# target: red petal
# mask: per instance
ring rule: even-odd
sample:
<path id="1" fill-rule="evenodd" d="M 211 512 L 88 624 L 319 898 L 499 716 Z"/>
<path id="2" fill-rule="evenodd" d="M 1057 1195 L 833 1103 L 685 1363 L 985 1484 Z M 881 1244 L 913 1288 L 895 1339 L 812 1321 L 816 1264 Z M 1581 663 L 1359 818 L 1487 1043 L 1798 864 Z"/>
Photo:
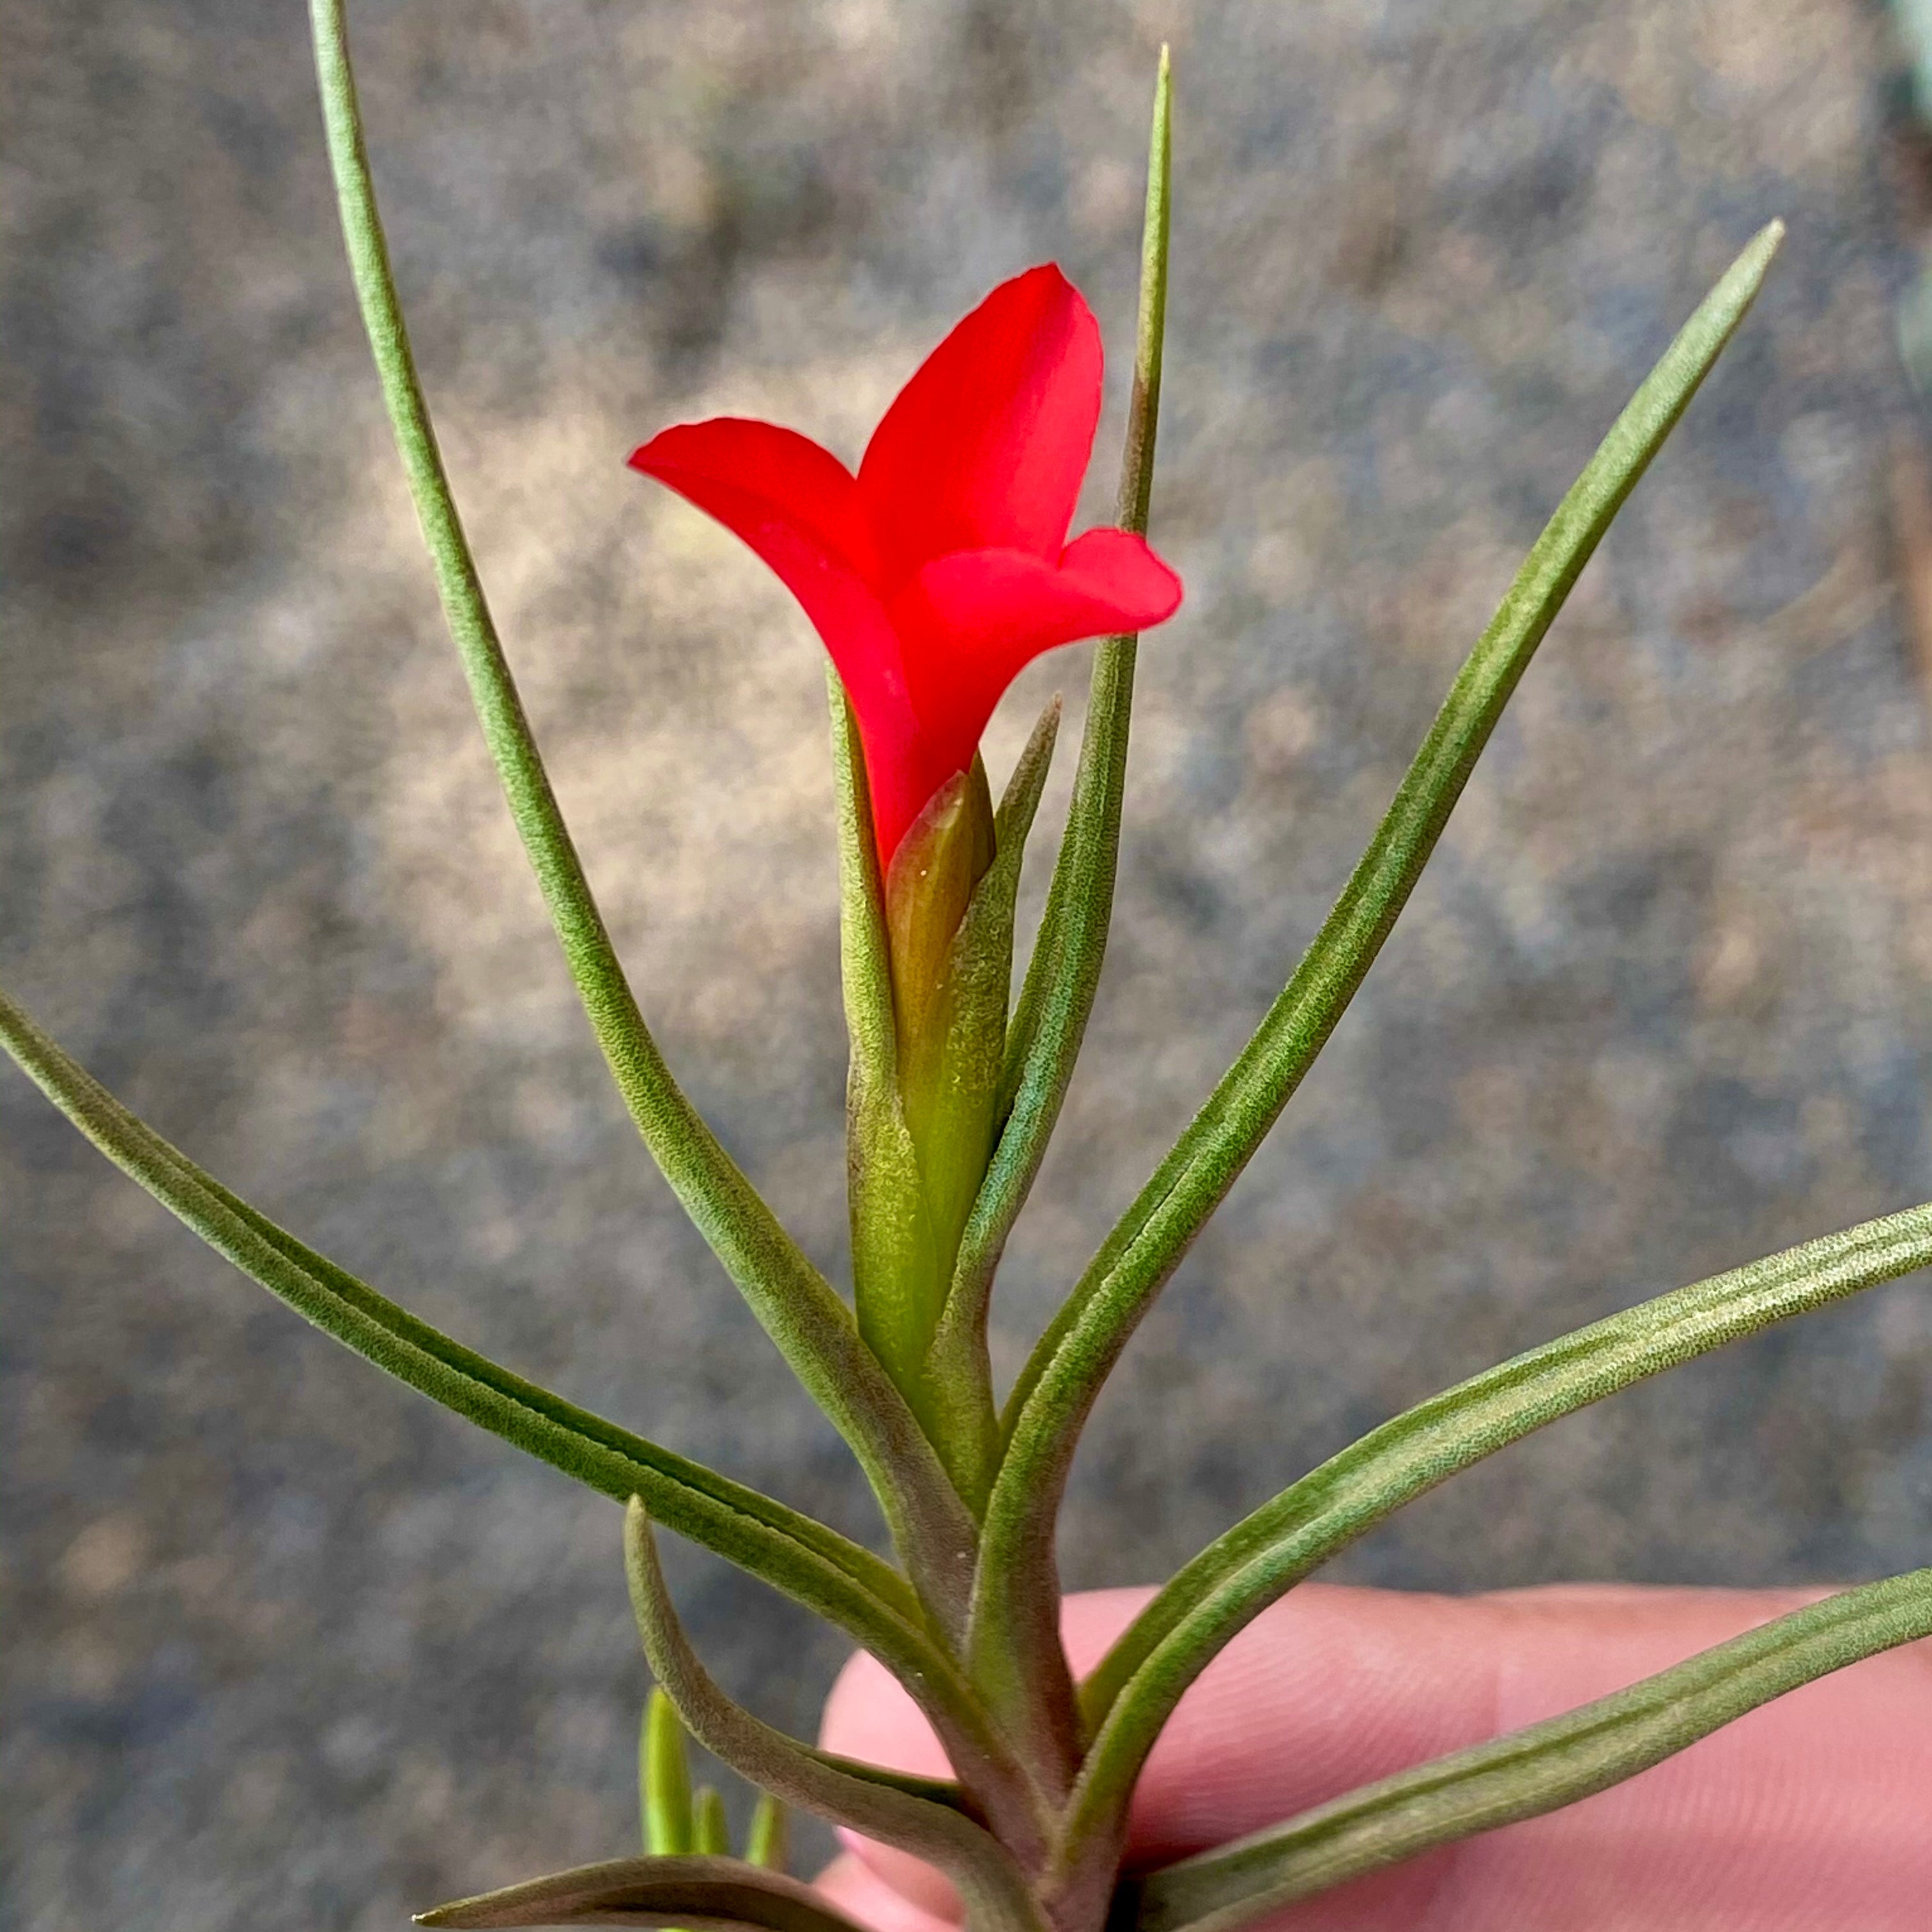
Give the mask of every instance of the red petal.
<path id="1" fill-rule="evenodd" d="M 957 326 L 913 376 L 874 433 L 859 470 L 859 491 L 875 533 L 888 592 L 932 560 L 954 552 L 998 548 L 1028 551 L 1050 565 L 1063 545 L 1088 462 L 1100 409 L 1102 357 L 1099 328 L 1083 299 L 1055 266 L 1046 264 L 1002 284 Z"/>
<path id="2" fill-rule="evenodd" d="M 796 433 L 751 419 L 722 418 L 667 429 L 631 455 L 630 466 L 661 481 L 740 536 L 792 591 L 823 640 L 848 689 L 860 723 L 882 863 L 888 861 L 904 832 L 956 766 L 934 772 L 910 702 L 901 642 L 874 591 L 872 541 L 851 475 L 832 454 Z"/>
<path id="3" fill-rule="evenodd" d="M 1174 614 L 1183 595 L 1180 579 L 1139 537 L 1114 529 L 1088 531 L 1064 551 L 1056 565 L 1014 549 L 985 550 L 944 556 L 926 565 L 890 608 L 892 622 L 907 640 L 913 700 L 924 736 L 940 748 L 934 763 L 946 763 L 946 775 L 964 766 L 1000 696 L 1023 665 L 1047 649 L 1090 637 L 1147 628 Z"/>
<path id="4" fill-rule="evenodd" d="M 1106 632 L 1141 631 L 1172 616 L 1183 597 L 1180 580 L 1138 535 L 1104 527 L 1087 532 L 1050 562 L 1011 549 L 991 549 L 940 557 L 922 569 L 912 590 L 958 653 L 1011 655 L 1015 669 L 1044 649 Z"/>
<path id="5" fill-rule="evenodd" d="M 724 418 L 668 428 L 631 454 L 628 466 L 663 482 L 739 534 L 803 598 L 787 571 L 802 550 L 814 556 L 835 560 L 849 572 L 868 582 L 874 577 L 873 546 L 854 479 L 836 456 L 796 432 L 756 420 Z"/>

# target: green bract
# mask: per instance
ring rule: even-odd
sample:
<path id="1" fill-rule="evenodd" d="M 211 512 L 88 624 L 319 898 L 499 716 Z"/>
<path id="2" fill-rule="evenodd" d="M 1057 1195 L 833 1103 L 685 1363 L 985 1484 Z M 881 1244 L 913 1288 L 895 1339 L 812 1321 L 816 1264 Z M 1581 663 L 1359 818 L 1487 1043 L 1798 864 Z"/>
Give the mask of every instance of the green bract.
<path id="1" fill-rule="evenodd" d="M 1508 699 L 1597 544 L 1750 306 L 1781 238 L 1775 223 L 1750 242 L 1640 388 L 1554 515 L 1468 658 L 1354 875 L 1256 1034 L 1076 1284 L 1000 1410 L 988 1359 L 986 1322 L 994 1270 L 1059 1113 L 1094 998 L 1112 910 L 1131 710 L 1136 640 L 1114 637 L 1098 648 L 1070 807 L 1034 955 L 1012 997 L 1014 897 L 1058 725 L 1057 704 L 1040 720 L 995 815 L 980 766 L 938 794 L 880 877 L 852 711 L 832 679 L 845 1005 L 850 1042 L 848 1138 L 855 1294 L 850 1306 L 790 1238 L 676 1085 L 638 1010 L 547 778 L 456 512 L 414 368 L 371 187 L 339 0 L 311 0 L 325 122 L 353 279 L 443 605 L 505 793 L 592 1028 L 645 1145 L 772 1339 L 861 1461 L 884 1514 L 895 1560 L 530 1383 L 433 1329 L 242 1202 L 134 1117 L 0 994 L 0 1043 L 93 1143 L 246 1274 L 388 1373 L 627 1508 L 625 1556 L 640 1634 L 658 1682 L 639 1740 L 644 1856 L 576 1870 L 439 1909 L 425 1922 L 471 1927 L 578 1923 L 851 1932 L 848 1922 L 784 1870 L 784 1804 L 800 1804 L 933 1862 L 958 1887 L 975 1932 L 1230 1932 L 1281 1905 L 1428 1847 L 1569 1802 L 1644 1768 L 1772 1696 L 1932 1629 L 1932 1570 L 1868 1585 L 1806 1608 L 1585 1709 L 1372 1785 L 1252 1838 L 1121 1882 L 1128 1802 L 1145 1757 L 1190 1684 L 1244 1624 L 1339 1550 L 1412 1498 L 1545 1424 L 1728 1342 L 1932 1262 L 1932 1204 L 1908 1208 L 1663 1296 L 1522 1354 L 1383 1424 L 1231 1528 L 1157 1593 L 1083 1685 L 1073 1684 L 1059 1640 L 1054 1524 L 1076 1441 L 1107 1372 L 1320 1052 L 1400 915 Z M 922 1780 L 842 1760 L 778 1732 L 732 1702 L 707 1674 L 680 1626 L 657 1562 L 654 1522 L 714 1550 L 828 1619 L 896 1673 L 944 1743 L 955 1779 Z M 1170 79 L 1164 55 L 1154 97 L 1137 344 L 1118 520 L 1145 533 L 1159 406 L 1168 254 Z M 686 1730 L 764 1792 L 742 1860 L 730 1856 L 718 1795 L 689 1785 Z"/>

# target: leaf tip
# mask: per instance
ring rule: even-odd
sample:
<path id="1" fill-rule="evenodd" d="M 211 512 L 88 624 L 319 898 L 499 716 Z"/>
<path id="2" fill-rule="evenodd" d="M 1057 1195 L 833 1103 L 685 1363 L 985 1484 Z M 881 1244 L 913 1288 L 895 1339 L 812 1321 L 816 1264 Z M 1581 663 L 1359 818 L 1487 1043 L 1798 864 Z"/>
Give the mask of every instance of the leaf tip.
<path id="1" fill-rule="evenodd" d="M 1746 278 L 1754 294 L 1786 236 L 1786 226 L 1782 218 L 1774 218 L 1756 232 L 1738 257 L 1730 273 Z"/>
<path id="2" fill-rule="evenodd" d="M 1739 252 L 1701 305 L 1694 321 L 1717 326 L 1720 332 L 1711 353 L 1722 347 L 1755 301 L 1786 235 L 1786 224 L 1775 218 L 1760 228 Z"/>

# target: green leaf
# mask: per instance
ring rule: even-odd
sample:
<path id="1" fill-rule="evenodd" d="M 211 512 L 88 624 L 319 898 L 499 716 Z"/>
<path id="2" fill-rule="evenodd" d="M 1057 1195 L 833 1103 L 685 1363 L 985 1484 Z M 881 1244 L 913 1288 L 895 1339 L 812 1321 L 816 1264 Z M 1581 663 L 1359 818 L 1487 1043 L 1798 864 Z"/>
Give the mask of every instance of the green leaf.
<path id="1" fill-rule="evenodd" d="M 879 1379 L 887 1382 L 938 1474 L 937 1492 L 928 1475 L 908 1512 L 908 1538 L 900 1546 L 924 1598 L 950 1638 L 957 1642 L 965 1619 L 977 1525 L 910 1406 L 872 1348 L 903 1324 L 904 1304 L 921 1294 L 936 1300 L 942 1279 L 914 1145 L 902 1105 L 885 909 L 856 720 L 835 670 L 827 665 L 839 854 L 842 972 L 850 1050 L 848 1087 L 848 1182 L 855 1294 L 867 1332 L 857 1339 Z"/>
<path id="2" fill-rule="evenodd" d="M 902 1576 L 880 1558 L 817 1521 L 583 1409 L 454 1342 L 305 1245 L 214 1181 L 116 1100 L 1 992 L 0 1044 L 91 1142 L 222 1256 L 314 1324 L 409 1386 L 615 1501 L 644 1495 L 663 1522 L 824 1616 L 901 1676 L 962 1696 L 956 1669 L 926 1634 L 917 1602 Z"/>
<path id="3" fill-rule="evenodd" d="M 1744 250 L 1646 379 L 1542 533 L 1462 669 L 1372 840 L 1308 952 L 1232 1067 L 1115 1228 L 1031 1354 L 1008 1402 L 1008 1448 L 984 1522 L 970 1662 L 980 1682 L 982 1658 L 1014 1651 L 1053 1599 L 1051 1531 L 1079 1432 L 1105 1379 L 1142 1316 L 1272 1125 L 1354 995 L 1416 882 L 1508 699 L 1598 542 L 1749 307 L 1783 234 L 1774 222 Z"/>
<path id="4" fill-rule="evenodd" d="M 789 1817 L 785 1806 L 769 1792 L 758 1794 L 748 1831 L 746 1857 L 751 1864 L 782 1873 L 788 1865 L 789 1854 Z"/>
<path id="5" fill-rule="evenodd" d="M 1371 1432 L 1244 1519 L 1187 1564 L 1146 1606 L 1082 1689 L 1088 1720 L 1097 1727 L 1064 1831 L 1069 1858 L 1106 1859 L 1141 1766 L 1186 1690 L 1238 1631 L 1296 1583 L 1407 1502 L 1536 1430 L 1644 1379 L 1768 1327 L 1932 1264 L 1932 1203 L 1854 1226 L 1648 1301 L 1532 1350 L 1438 1395 Z"/>
<path id="6" fill-rule="evenodd" d="M 992 860 L 970 883 L 936 886 L 946 937 L 943 953 L 919 964 L 901 958 L 929 937 L 902 894 L 896 938 L 890 886 L 881 890 L 856 724 L 837 674 L 829 669 L 840 850 L 842 959 L 851 1055 L 848 1078 L 848 1173 L 856 1293 L 862 1331 L 907 1395 L 970 1509 L 983 1504 L 998 1447 L 998 1424 L 984 1345 L 985 1293 L 951 1317 L 946 1282 L 965 1212 L 983 1177 L 997 1096 L 1010 982 L 1014 907 L 1024 846 L 1048 770 L 1060 712 L 1058 698 L 1046 707 L 1016 765 L 997 815 L 986 814 Z M 932 994 L 910 1012 L 907 981 L 929 985 Z M 921 829 L 915 826 L 894 860 L 896 877 Z M 974 781 L 983 794 L 984 770 L 976 760 Z"/>
<path id="7" fill-rule="evenodd" d="M 953 1788 L 838 1757 L 806 1745 L 766 1725 L 725 1696 L 698 1660 L 678 1619 L 662 1576 L 645 1506 L 634 1498 L 626 1514 L 626 1559 L 633 1606 L 649 1663 L 693 1737 L 758 1787 L 837 1823 L 897 1846 L 939 1867 L 958 1887 L 974 1922 L 1011 1928 L 1011 1932 L 1046 1932 L 1008 1846 L 1040 1846 L 1044 1820 L 1035 1804 L 995 1766 L 952 1755 L 952 1739 L 942 1737 L 963 1782 L 994 1820 L 998 1838 L 962 1809 Z"/>
<path id="8" fill-rule="evenodd" d="M 704 1848 L 696 1843 L 691 1782 L 683 1730 L 674 1705 L 661 1688 L 654 1688 L 647 1700 L 640 1741 L 640 1780 L 645 1852 L 653 1856 L 684 1856 Z"/>
<path id="9" fill-rule="evenodd" d="M 694 1798 L 692 1848 L 698 1855 L 723 1858 L 730 1856 L 728 1825 L 722 1796 L 714 1786 L 700 1786 Z"/>
<path id="10" fill-rule="evenodd" d="M 874 842 L 862 750 L 854 714 L 836 672 L 828 663 L 840 874 L 842 974 L 850 1051 L 848 1084 L 848 1181 L 855 1294 L 862 1338 L 904 1386 L 914 1381 L 943 1287 L 934 1234 L 901 1088 L 897 1025 L 884 896 Z"/>
<path id="11" fill-rule="evenodd" d="M 1010 988 L 1012 920 L 1000 917 L 1000 903 L 1017 881 L 1022 842 L 1010 840 L 999 865 L 996 822 L 982 759 L 976 754 L 970 770 L 944 786 L 895 853 L 886 886 L 899 1032 L 901 1082 L 944 1279 L 920 1348 L 929 1347 L 962 1232 L 992 1153 Z M 925 837 L 935 808 L 943 808 L 951 836 Z M 953 876 L 942 886 L 940 860 Z"/>
<path id="12" fill-rule="evenodd" d="M 1016 902 L 1027 842 L 1051 764 L 1061 710 L 1057 697 L 1045 707 L 1016 763 L 998 811 L 993 861 L 974 889 L 950 950 L 940 1018 L 949 1040 L 946 1076 L 953 1112 L 974 1124 L 952 1162 L 964 1185 L 936 1198 L 934 1161 L 925 1150 L 920 1158 L 943 1264 L 950 1269 L 971 1197 L 983 1184 L 999 1079 L 1011 979 Z M 921 1370 L 915 1408 L 928 1422 L 956 1485 L 975 1511 L 984 1506 L 996 1466 L 1000 1438 L 986 1333 L 991 1274 L 972 1270 L 951 1278 Z"/>
<path id="13" fill-rule="evenodd" d="M 897 1086 L 897 1037 L 883 883 L 872 828 L 868 781 L 856 718 L 838 673 L 828 660 L 825 668 L 830 717 L 841 897 L 841 962 L 844 1006 L 854 1066 L 863 1068 L 872 1084 L 896 1092 Z"/>
<path id="14" fill-rule="evenodd" d="M 1120 1923 L 1146 1932 L 1234 1932 L 1293 1902 L 1426 1850 L 1571 1804 L 1641 1772 L 1773 1698 L 1873 1654 L 1932 1634 L 1932 1568 L 1849 1590 L 1763 1625 L 1622 1691 L 1559 1717 L 1380 1780 L 1270 1828 L 1148 1875 L 1121 1898 Z"/>
<path id="15" fill-rule="evenodd" d="M 1090 678 L 1088 706 L 1068 818 L 1040 928 L 1008 1031 L 1000 1106 L 1005 1124 L 961 1245 L 953 1289 L 983 1303 L 1012 1226 L 1031 1188 L 1062 1107 L 1097 990 L 1111 920 L 1130 724 L 1137 640 L 1121 634 L 1098 646 Z M 1168 260 L 1172 84 L 1168 50 L 1162 46 L 1156 80 L 1150 146 L 1135 362 L 1117 516 L 1120 527 L 1144 536 L 1148 526 L 1161 382 Z"/>
<path id="16" fill-rule="evenodd" d="M 693 1856 L 611 1861 L 536 1879 L 416 1914 L 416 1923 L 434 1928 L 472 1928 L 612 1924 L 648 1928 L 689 1928 L 692 1932 L 865 1932 L 802 1882 L 728 1858 Z"/>
<path id="17" fill-rule="evenodd" d="M 988 1157 L 1006 1014 L 1004 994 L 989 1027 L 976 1012 L 959 1012 L 953 987 L 956 946 L 969 906 L 994 860 L 996 824 L 984 760 L 976 752 L 967 770 L 957 772 L 934 793 L 902 838 L 886 872 L 885 898 L 902 1093 L 921 1165 L 938 1244 L 950 1257 Z"/>
<path id="18" fill-rule="evenodd" d="M 346 34 L 343 0 L 310 0 L 310 16 L 324 122 L 350 266 L 392 424 L 430 557 L 443 609 L 499 777 L 590 1022 L 629 1113 L 667 1181 L 803 1385 L 855 1450 L 878 1497 L 896 1541 L 923 1584 L 959 1570 L 962 1530 L 970 1546 L 972 1526 L 905 1404 L 862 1341 L 844 1305 L 792 1240 L 682 1093 L 645 1025 L 560 810 L 496 632 L 450 488 L 416 369 L 373 186 Z M 967 1587 L 962 1580 L 944 1586 L 956 1598 Z"/>
<path id="19" fill-rule="evenodd" d="M 1137 644 L 1132 634 L 1107 638 L 1097 648 L 1072 800 L 1040 932 L 1008 1030 L 1002 1104 L 1006 1119 L 961 1244 L 950 1294 L 960 1304 L 962 1332 L 948 1338 L 949 1351 L 958 1354 L 968 1318 L 981 1327 L 1004 1246 L 1034 1183 L 1064 1102 L 1099 985 L 1114 898 Z M 1057 1498 L 1026 1529 L 1034 1541 L 1011 1591 L 996 1587 L 990 1612 L 976 1605 L 969 1645 L 973 1675 L 1011 1728 L 1035 1738 L 1043 1756 L 1070 1768 L 1076 1744 L 1071 1683 L 1059 1642 L 1058 1593 L 1050 1555 Z M 1170 227 L 1172 74 L 1168 50 L 1161 49 L 1150 128 L 1135 361 L 1118 506 L 1120 526 L 1142 535 L 1147 529 L 1162 379 Z M 1000 1562 L 1016 1560 L 1010 1544 Z"/>
<path id="20" fill-rule="evenodd" d="M 906 1580 L 878 1557 L 816 1520 L 591 1414 L 455 1342 L 302 1244 L 222 1187 L 124 1108 L 0 992 L 0 1043 L 94 1146 L 224 1257 L 319 1328 L 407 1385 L 614 1500 L 645 1497 L 662 1522 L 779 1589 L 838 1628 L 892 1671 L 941 1736 L 955 1763 L 1000 1765 L 1004 1747 L 987 1727 L 956 1661 L 932 1636 Z"/>

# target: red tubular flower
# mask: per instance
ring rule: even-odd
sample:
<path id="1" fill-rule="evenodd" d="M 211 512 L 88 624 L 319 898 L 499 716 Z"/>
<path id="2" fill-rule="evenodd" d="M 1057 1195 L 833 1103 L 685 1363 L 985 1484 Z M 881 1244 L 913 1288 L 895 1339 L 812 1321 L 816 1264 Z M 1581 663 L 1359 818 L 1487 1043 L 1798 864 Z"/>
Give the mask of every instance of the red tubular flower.
<path id="1" fill-rule="evenodd" d="M 943 784 L 969 767 L 994 706 L 1021 668 L 1046 649 L 1106 633 L 1140 631 L 1172 615 L 1182 598 L 1180 581 L 1138 536 L 1102 528 L 1065 542 L 1100 411 L 1102 356 L 1098 326 L 1084 302 L 1056 267 L 1046 264 L 1002 284 L 959 323 L 915 373 L 874 432 L 855 478 L 834 455 L 795 432 L 754 420 L 722 418 L 667 429 L 632 454 L 631 466 L 660 480 L 734 531 L 780 575 L 818 629 L 851 698 L 864 746 L 881 867 L 887 867 L 904 833 Z"/>

